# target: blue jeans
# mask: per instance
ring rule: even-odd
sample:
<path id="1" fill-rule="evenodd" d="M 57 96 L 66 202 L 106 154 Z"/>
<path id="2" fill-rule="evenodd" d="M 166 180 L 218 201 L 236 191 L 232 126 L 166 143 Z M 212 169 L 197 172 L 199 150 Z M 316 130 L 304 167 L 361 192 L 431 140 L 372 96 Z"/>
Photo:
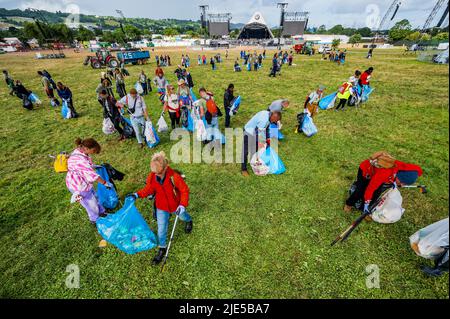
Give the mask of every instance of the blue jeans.
<path id="1" fill-rule="evenodd" d="M 218 134 L 219 130 L 218 118 L 219 117 L 215 116 L 213 118 L 212 116 L 211 124 L 209 124 L 207 123 L 206 127 L 207 135 L 207 139 L 210 141 L 217 139 L 221 136 Z"/>
<path id="2" fill-rule="evenodd" d="M 158 232 L 158 239 L 159 247 L 162 248 L 166 248 L 167 246 L 166 242 L 169 222 L 170 216 L 171 214 L 165 211 L 158 209 L 156 211 L 157 218 Z M 185 212 L 179 215 L 180 220 L 185 221 L 183 222 L 188 222 L 192 221 L 192 219 L 190 215 L 185 211 Z"/>
<path id="3" fill-rule="evenodd" d="M 136 138 L 139 144 L 142 144 L 143 142 L 143 137 L 144 137 L 143 133 L 145 126 L 145 120 L 143 116 L 139 117 L 135 117 L 131 116 L 130 120 L 136 136 Z"/>

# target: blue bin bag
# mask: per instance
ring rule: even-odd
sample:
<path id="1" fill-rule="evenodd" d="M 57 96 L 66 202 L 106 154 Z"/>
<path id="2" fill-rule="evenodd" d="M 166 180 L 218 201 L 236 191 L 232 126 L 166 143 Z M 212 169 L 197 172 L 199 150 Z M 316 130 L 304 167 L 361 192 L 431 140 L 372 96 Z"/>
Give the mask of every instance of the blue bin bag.
<path id="1" fill-rule="evenodd" d="M 241 96 L 239 96 L 234 99 L 230 109 L 230 111 L 233 112 L 229 115 L 235 115 L 239 109 L 241 102 Z"/>
<path id="2" fill-rule="evenodd" d="M 194 102 L 198 100 L 195 94 L 194 93 L 192 88 L 190 88 L 190 94 L 193 101 Z"/>
<path id="3" fill-rule="evenodd" d="M 131 197 L 127 197 L 125 200 L 124 206 L 114 214 L 111 214 L 106 217 L 98 219 L 96 224 L 99 233 L 104 239 L 124 252 L 128 254 L 133 254 L 154 248 L 157 244 L 157 240 L 155 235 L 151 230 L 146 222 L 139 212 L 135 205 L 135 200 Z"/>
<path id="4" fill-rule="evenodd" d="M 71 118 L 71 113 L 69 107 L 68 109 L 67 101 L 63 100 L 61 110 L 61 114 L 63 118 L 63 119 L 67 119 Z"/>
<path id="5" fill-rule="evenodd" d="M 302 130 L 307 137 L 311 137 L 319 132 L 317 128 L 313 122 L 311 116 L 307 115 L 306 115 L 303 122 L 302 129 Z"/>
<path id="6" fill-rule="evenodd" d="M 190 132 L 193 132 L 194 130 L 194 121 L 192 117 L 191 113 L 189 109 L 187 109 L 187 126 L 182 126 L 184 129 Z"/>
<path id="7" fill-rule="evenodd" d="M 152 130 L 154 134 L 156 140 L 153 144 L 151 143 L 146 140 L 146 143 L 149 148 L 154 148 L 160 143 L 160 139 L 155 128 L 156 127 L 152 125 Z"/>
<path id="8" fill-rule="evenodd" d="M 269 146 L 270 147 L 267 147 L 265 151 L 260 154 L 260 159 L 263 163 L 269 167 L 269 171 L 268 174 L 273 174 L 278 175 L 283 174 L 286 170 L 286 169 L 283 163 L 277 153 Z"/>
<path id="9" fill-rule="evenodd" d="M 373 91 L 374 89 L 368 85 L 364 85 L 363 87 L 362 94 L 361 99 L 362 97 L 362 102 L 366 102 L 369 98 L 369 96 Z"/>
<path id="10" fill-rule="evenodd" d="M 119 199 L 116 191 L 114 187 L 110 188 L 111 189 L 106 188 L 103 184 L 97 183 L 97 190 L 96 194 L 99 202 L 104 208 L 112 210 L 116 208 L 119 202 Z M 105 167 L 101 166 L 102 167 L 96 168 L 96 172 L 107 182 L 111 182 L 109 176 Z"/>
<path id="11" fill-rule="evenodd" d="M 32 93 L 28 96 L 28 100 L 32 103 L 38 103 L 36 102 L 40 101 L 38 96 L 34 93 Z"/>
<path id="12" fill-rule="evenodd" d="M 270 134 L 270 138 L 275 138 L 279 140 L 283 140 L 284 139 L 284 135 L 282 133 L 278 128 L 278 125 L 276 123 L 272 123 L 271 122 L 269 132 Z"/>
<path id="13" fill-rule="evenodd" d="M 322 98 L 319 102 L 319 108 L 323 110 L 329 109 L 333 107 L 334 107 L 334 102 L 337 95 L 337 92 L 335 92 L 331 94 Z"/>

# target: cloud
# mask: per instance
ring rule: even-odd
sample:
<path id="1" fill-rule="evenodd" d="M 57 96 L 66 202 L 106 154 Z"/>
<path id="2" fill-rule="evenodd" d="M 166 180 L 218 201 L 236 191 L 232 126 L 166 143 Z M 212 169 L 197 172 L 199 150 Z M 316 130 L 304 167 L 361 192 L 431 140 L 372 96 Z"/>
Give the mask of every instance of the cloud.
<path id="1" fill-rule="evenodd" d="M 108 0 L 106 6 L 105 1 L 97 0 L 0 0 L 0 5 L 9 8 L 19 8 L 24 9 L 30 7 L 51 11 L 66 11 L 69 4 L 75 4 L 79 6 L 81 13 L 101 15 L 117 15 L 114 9 L 122 9 L 126 17 L 146 17 L 156 19 L 170 18 L 199 20 L 200 12 L 198 5 L 203 4 L 209 4 L 209 13 L 222 13 L 229 12 L 233 15 L 232 23 L 246 23 L 251 17 L 255 11 L 260 11 L 267 22 L 269 26 L 278 26 L 280 18 L 280 12 L 276 4 L 281 0 L 162 0 L 129 0 L 125 2 L 121 0 Z M 329 28 L 337 24 L 353 27 L 364 27 L 370 12 L 366 12 L 367 6 L 374 5 L 378 8 L 379 16 L 383 16 L 393 0 L 286 0 L 288 4 L 287 11 L 310 11 L 309 26 L 318 26 L 324 24 Z M 434 5 L 435 1 L 413 0 L 403 1 L 396 18 L 390 25 L 401 19 L 408 18 L 413 26 L 422 26 Z M 437 14 L 437 20 L 442 12 Z"/>

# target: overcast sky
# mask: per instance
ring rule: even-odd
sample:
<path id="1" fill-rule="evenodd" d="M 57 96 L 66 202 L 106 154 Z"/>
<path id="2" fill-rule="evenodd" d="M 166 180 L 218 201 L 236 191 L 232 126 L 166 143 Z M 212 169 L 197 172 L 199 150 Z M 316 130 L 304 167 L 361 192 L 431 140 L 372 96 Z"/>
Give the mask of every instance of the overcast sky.
<path id="1" fill-rule="evenodd" d="M 0 7 L 25 9 L 29 7 L 51 11 L 61 10 L 66 12 L 74 9 L 74 5 L 78 6 L 80 13 L 100 15 L 116 15 L 115 9 L 121 9 L 127 17 L 144 17 L 156 19 L 167 18 L 190 19 L 198 20 L 200 12 L 197 5 L 208 4 L 210 13 L 220 13 L 229 12 L 233 15 L 232 23 L 246 23 L 255 11 L 260 11 L 270 27 L 278 25 L 280 16 L 279 11 L 276 7 L 277 0 L 134 0 L 28 0 L 0 0 Z M 289 3 L 287 11 L 310 11 L 310 26 L 318 26 L 324 24 L 329 28 L 337 24 L 352 27 L 372 26 L 375 17 L 384 15 L 393 0 L 283 0 Z M 398 14 L 394 21 L 405 18 L 409 19 L 414 27 L 422 26 L 437 0 L 403 0 Z M 435 25 L 443 11 L 436 16 Z"/>

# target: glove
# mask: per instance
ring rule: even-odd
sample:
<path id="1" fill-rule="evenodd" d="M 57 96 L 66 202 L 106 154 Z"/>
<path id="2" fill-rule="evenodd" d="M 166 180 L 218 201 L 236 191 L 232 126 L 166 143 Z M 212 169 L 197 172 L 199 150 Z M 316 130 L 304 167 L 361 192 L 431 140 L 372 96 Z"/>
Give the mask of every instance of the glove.
<path id="1" fill-rule="evenodd" d="M 108 189 L 109 189 L 113 188 L 113 184 L 109 182 L 107 182 L 103 185 Z"/>
<path id="2" fill-rule="evenodd" d="M 266 143 L 269 147 L 270 146 L 271 140 L 269 137 L 267 140 L 266 138 Z"/>
<path id="3" fill-rule="evenodd" d="M 186 211 L 185 207 L 181 205 L 180 204 L 175 212 L 176 216 L 177 214 L 178 216 Z"/>
<path id="4" fill-rule="evenodd" d="M 139 198 L 138 194 L 136 193 L 130 193 L 126 195 L 125 198 L 131 197 L 132 198 L 135 200 Z"/>
<path id="5" fill-rule="evenodd" d="M 364 213 L 368 213 L 367 214 L 371 212 L 369 210 L 370 202 L 371 201 L 366 201 L 364 205 Z"/>

